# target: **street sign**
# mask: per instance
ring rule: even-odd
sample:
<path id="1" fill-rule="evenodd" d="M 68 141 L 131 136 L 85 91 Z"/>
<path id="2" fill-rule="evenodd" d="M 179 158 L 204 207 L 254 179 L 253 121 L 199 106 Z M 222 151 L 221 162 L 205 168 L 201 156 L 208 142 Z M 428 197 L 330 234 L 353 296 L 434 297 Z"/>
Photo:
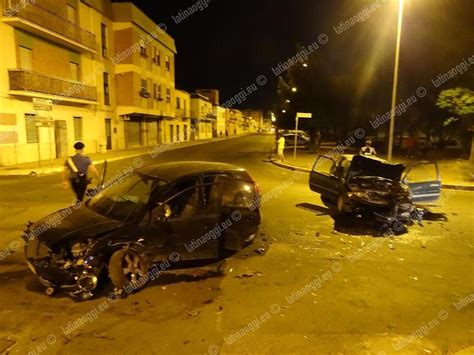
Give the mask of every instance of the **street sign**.
<path id="1" fill-rule="evenodd" d="M 296 159 L 297 147 L 298 130 L 299 118 L 312 118 L 312 113 L 304 113 L 298 112 L 296 116 L 295 123 L 296 121 L 295 128 L 295 132 L 294 151 L 294 159 Z"/>
<path id="2" fill-rule="evenodd" d="M 300 118 L 312 118 L 312 113 L 297 113 L 297 119 Z"/>
<path id="3" fill-rule="evenodd" d="M 33 109 L 37 111 L 52 111 L 52 109 L 53 101 L 51 100 L 37 98 L 33 98 Z"/>

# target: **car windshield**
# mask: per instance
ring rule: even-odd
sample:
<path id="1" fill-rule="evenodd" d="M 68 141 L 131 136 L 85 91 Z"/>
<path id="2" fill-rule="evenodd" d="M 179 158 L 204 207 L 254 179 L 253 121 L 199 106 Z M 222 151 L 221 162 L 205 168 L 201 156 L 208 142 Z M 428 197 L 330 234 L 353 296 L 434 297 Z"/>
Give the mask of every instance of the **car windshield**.
<path id="1" fill-rule="evenodd" d="M 121 183 L 117 182 L 111 185 L 106 189 L 95 196 L 87 202 L 87 207 L 100 215 L 124 222 L 135 219 L 146 206 L 150 197 L 151 192 L 157 187 L 166 184 L 163 181 L 139 174 L 134 174 L 124 179 Z"/>

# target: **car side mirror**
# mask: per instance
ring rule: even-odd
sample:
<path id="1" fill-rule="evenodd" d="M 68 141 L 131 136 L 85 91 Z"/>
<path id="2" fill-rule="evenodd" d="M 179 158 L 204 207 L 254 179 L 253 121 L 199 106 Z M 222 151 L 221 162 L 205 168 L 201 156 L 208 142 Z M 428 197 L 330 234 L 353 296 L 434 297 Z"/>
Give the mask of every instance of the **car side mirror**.
<path id="1" fill-rule="evenodd" d="M 166 204 L 167 203 L 162 203 L 157 206 L 153 214 L 154 219 L 158 222 L 166 221 L 168 219 L 172 216 L 172 211 L 170 205 Z"/>

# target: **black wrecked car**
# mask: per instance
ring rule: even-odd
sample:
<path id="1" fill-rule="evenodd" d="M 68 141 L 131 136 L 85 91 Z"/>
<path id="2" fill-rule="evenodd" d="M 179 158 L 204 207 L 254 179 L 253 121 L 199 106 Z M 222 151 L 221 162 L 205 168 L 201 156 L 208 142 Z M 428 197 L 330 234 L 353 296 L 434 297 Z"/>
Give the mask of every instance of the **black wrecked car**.
<path id="1" fill-rule="evenodd" d="M 377 226 L 392 227 L 396 221 L 410 226 L 419 216 L 416 206 L 434 203 L 439 199 L 441 192 L 441 181 L 437 164 L 432 162 L 426 162 L 415 165 L 409 168 L 402 164 L 391 164 L 379 158 L 357 155 L 342 155 L 335 159 L 330 156 L 323 155 L 318 157 L 312 168 L 309 183 L 311 190 L 320 194 L 323 203 L 334 211 L 336 215 L 350 215 L 360 218 L 367 218 L 373 220 Z"/>
<path id="2" fill-rule="evenodd" d="M 227 250 L 239 250 L 255 238 L 261 219 L 258 186 L 245 170 L 228 164 L 201 162 L 178 162 L 155 165 L 137 170 L 124 179 L 111 179 L 112 183 L 76 209 L 72 207 L 55 213 L 29 225 L 25 233 L 25 254 L 28 265 L 45 287 L 47 295 L 51 295 L 57 290 L 62 290 L 73 296 L 87 299 L 100 292 L 100 288 L 111 280 L 116 290 L 135 289 L 143 286 L 156 266 L 170 261 L 219 258 Z"/>

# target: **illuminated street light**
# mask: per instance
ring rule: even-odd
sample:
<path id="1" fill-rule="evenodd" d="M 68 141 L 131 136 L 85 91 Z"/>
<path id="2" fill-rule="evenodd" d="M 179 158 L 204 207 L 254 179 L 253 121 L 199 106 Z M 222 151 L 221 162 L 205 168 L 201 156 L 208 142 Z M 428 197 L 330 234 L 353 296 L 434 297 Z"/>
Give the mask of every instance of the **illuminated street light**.
<path id="1" fill-rule="evenodd" d="M 308 64 L 307 63 L 303 63 L 303 65 L 302 66 L 306 68 L 308 67 Z"/>
<path id="2" fill-rule="evenodd" d="M 294 87 L 290 90 L 293 92 L 297 92 L 299 90 L 295 87 Z"/>
<path id="3" fill-rule="evenodd" d="M 287 99 L 286 102 L 287 103 L 291 103 L 291 100 Z"/>
<path id="4" fill-rule="evenodd" d="M 286 113 L 287 111 L 286 110 L 282 110 L 282 113 Z"/>
<path id="5" fill-rule="evenodd" d="M 398 85 L 399 69 L 400 49 L 403 24 L 404 0 L 399 0 L 398 26 L 397 33 L 396 51 L 395 58 L 395 65 L 393 82 L 392 97 L 391 115 L 390 122 L 389 139 L 388 146 L 388 154 L 387 158 L 390 163 L 392 161 L 393 153 L 393 148 L 395 125 L 395 112 L 396 106 Z"/>

